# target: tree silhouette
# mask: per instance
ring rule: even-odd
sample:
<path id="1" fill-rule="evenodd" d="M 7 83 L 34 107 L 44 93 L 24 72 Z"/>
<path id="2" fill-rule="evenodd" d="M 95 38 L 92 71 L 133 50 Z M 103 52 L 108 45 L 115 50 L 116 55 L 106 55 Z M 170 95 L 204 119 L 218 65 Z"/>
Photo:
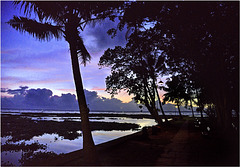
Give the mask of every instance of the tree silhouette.
<path id="1" fill-rule="evenodd" d="M 180 106 L 182 105 L 184 97 L 185 97 L 185 90 L 186 90 L 184 86 L 179 81 L 178 77 L 174 76 L 173 76 L 171 80 L 169 79 L 166 83 L 167 87 L 164 87 L 163 90 L 167 92 L 162 96 L 164 96 L 163 103 L 164 104 L 169 101 L 172 102 L 176 103 L 176 105 L 178 109 L 179 115 L 181 119 L 183 118 L 180 110 Z"/>
<path id="2" fill-rule="evenodd" d="M 124 15 L 121 19 L 117 28 L 121 30 L 122 27 L 126 25 L 133 28 L 142 28 L 147 24 L 153 23 L 154 29 L 146 29 L 146 31 L 157 31 L 168 39 L 168 41 L 163 49 L 168 56 L 168 66 L 171 67 L 171 73 L 175 73 L 182 74 L 185 70 L 192 75 L 190 79 L 197 84 L 196 88 L 200 88 L 202 92 L 210 99 L 211 103 L 215 104 L 217 119 L 219 128 L 225 136 L 232 127 L 232 110 L 234 110 L 239 114 L 239 55 L 239 2 L 154 2 L 132 2 L 125 10 Z M 188 64 L 192 68 L 188 70 Z"/>
<path id="3" fill-rule="evenodd" d="M 111 75 L 106 78 L 106 83 L 107 91 L 113 95 L 117 93 L 119 89 L 120 90 L 126 90 L 130 94 L 134 94 L 134 100 L 146 106 L 151 114 L 160 125 L 161 121 L 158 115 L 156 107 L 156 79 L 160 73 L 164 72 L 166 67 L 164 63 L 166 55 L 158 49 L 159 44 L 154 44 L 149 37 L 152 34 L 147 34 L 140 31 L 136 31 L 132 33 L 127 44 L 125 48 L 118 46 L 113 49 L 109 49 L 105 51 L 104 55 L 100 58 L 99 65 L 102 66 L 111 67 Z"/>
<path id="4" fill-rule="evenodd" d="M 32 2 L 24 1 L 17 1 L 13 3 L 20 6 L 24 9 L 24 13 L 27 17 L 20 17 L 14 16 L 8 23 L 15 29 L 21 32 L 26 32 L 41 41 L 48 41 L 53 38 L 60 39 L 63 37 L 67 41 L 69 45 L 72 65 L 73 73 L 77 95 L 78 102 L 81 116 L 81 120 L 83 136 L 83 144 L 84 158 L 87 164 L 95 163 L 96 157 L 96 151 L 92 137 L 88 117 L 89 109 L 87 105 L 83 88 L 82 79 L 80 73 L 79 63 L 78 59 L 81 58 L 82 64 L 86 65 L 87 61 L 89 61 L 91 57 L 84 45 L 83 41 L 80 35 L 80 31 L 83 31 L 83 28 L 90 22 L 106 18 L 114 10 L 110 10 L 111 6 L 117 6 L 118 4 L 109 3 L 85 2 L 40 2 L 36 1 Z M 38 20 L 32 19 L 30 18 L 33 11 L 38 18 Z"/>
<path id="5" fill-rule="evenodd" d="M 182 92 L 183 98 L 183 100 L 182 98 L 184 105 L 185 103 L 185 108 L 191 107 L 190 108 L 192 112 L 192 116 L 194 117 L 193 104 L 199 104 L 196 101 L 197 96 L 196 95 L 196 88 L 193 86 L 195 86 L 193 81 L 189 79 L 192 77 L 191 74 L 188 73 L 186 69 L 183 73 L 182 71 L 182 75 L 178 75 L 174 77 L 177 77 L 179 84 L 182 85 L 183 88 L 184 86 L 185 92 L 184 91 Z M 188 68 L 190 68 L 189 65 Z"/>
<path id="6" fill-rule="evenodd" d="M 189 92 L 185 93 L 185 95 L 183 99 L 185 103 L 185 105 L 186 109 L 189 104 L 192 112 L 192 116 L 194 117 L 193 104 L 194 95 L 193 92 Z"/>
<path id="7" fill-rule="evenodd" d="M 155 87 L 158 100 L 159 104 L 160 110 L 161 111 L 163 116 L 165 120 L 165 122 L 168 122 L 168 120 L 163 109 L 161 100 L 159 95 L 158 90 L 157 88 L 159 87 L 155 84 Z"/>

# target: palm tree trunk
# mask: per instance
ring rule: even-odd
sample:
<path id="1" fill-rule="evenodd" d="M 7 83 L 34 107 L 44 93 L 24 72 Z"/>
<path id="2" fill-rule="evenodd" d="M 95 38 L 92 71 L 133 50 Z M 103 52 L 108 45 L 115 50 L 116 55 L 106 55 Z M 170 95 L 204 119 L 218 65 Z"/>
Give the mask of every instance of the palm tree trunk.
<path id="1" fill-rule="evenodd" d="M 156 85 L 155 85 L 157 97 L 158 97 L 158 101 L 159 103 L 160 109 L 165 120 L 165 122 L 168 122 L 168 120 L 164 112 L 160 98 L 159 93 L 158 93 Z"/>
<path id="2" fill-rule="evenodd" d="M 181 119 L 183 118 L 181 113 L 179 104 L 177 104 L 179 115 Z"/>
<path id="3" fill-rule="evenodd" d="M 196 91 L 196 95 L 197 95 L 199 110 L 200 108 L 201 117 L 202 121 L 204 118 L 203 117 L 203 113 L 202 112 L 204 111 L 201 111 L 205 108 L 204 107 L 199 96 L 199 94 L 197 90 Z"/>
<path id="4" fill-rule="evenodd" d="M 203 112 L 204 111 L 200 110 L 201 115 L 201 119 L 203 119 Z"/>
<path id="5" fill-rule="evenodd" d="M 192 100 L 190 98 L 190 104 L 192 112 L 192 115 L 194 119 L 194 113 L 192 104 Z"/>
<path id="6" fill-rule="evenodd" d="M 87 107 L 86 100 L 83 87 L 82 80 L 80 72 L 79 64 L 76 47 L 73 40 L 72 44 L 71 42 L 69 42 L 71 55 L 72 66 L 74 79 L 77 95 L 78 102 L 80 111 L 81 119 L 81 124 L 83 136 L 83 144 L 84 160 L 86 164 L 89 164 L 94 165 L 96 161 L 96 149 L 93 140 L 90 127 L 89 119 L 88 114 L 89 116 L 89 108 Z"/>

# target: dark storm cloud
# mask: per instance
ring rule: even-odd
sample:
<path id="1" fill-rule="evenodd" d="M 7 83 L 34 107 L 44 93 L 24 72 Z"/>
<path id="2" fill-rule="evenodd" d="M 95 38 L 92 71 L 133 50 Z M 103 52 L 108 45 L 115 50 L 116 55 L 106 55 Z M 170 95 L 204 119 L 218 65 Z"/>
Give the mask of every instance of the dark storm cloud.
<path id="1" fill-rule="evenodd" d="M 26 86 L 20 86 L 20 89 L 13 89 L 15 90 L 5 88 L 1 88 L 1 92 L 7 93 L 12 95 L 16 95 L 20 94 L 20 95 L 25 93 L 26 89 L 28 89 L 28 87 Z"/>
<path id="2" fill-rule="evenodd" d="M 63 94 L 60 96 L 56 96 L 56 95 L 51 97 L 50 100 L 51 104 L 52 104 L 51 108 L 55 109 L 68 110 L 77 110 L 78 108 L 77 99 L 76 101 L 76 96 L 73 94 L 67 93 L 69 94 Z"/>
<path id="3" fill-rule="evenodd" d="M 91 91 L 85 90 L 85 94 L 88 105 L 91 110 L 104 110 L 121 111 L 138 111 L 139 109 L 138 105 L 135 103 L 134 102 L 124 103 L 120 100 L 115 98 L 109 99 L 110 98 L 99 97 L 96 91 Z"/>
<path id="4" fill-rule="evenodd" d="M 74 94 L 67 93 L 60 96 L 54 95 L 53 97 L 53 92 L 50 90 L 45 88 L 41 89 L 40 88 L 36 89 L 30 89 L 26 86 L 20 86 L 20 89 L 11 89 L 1 88 L 1 92 L 4 92 L 15 96 L 11 97 L 1 97 L 1 108 L 18 109 L 45 109 L 68 110 L 78 110 L 78 103 Z M 92 110 L 113 111 L 140 111 L 139 105 L 132 101 L 128 103 L 123 103 L 121 100 L 114 98 L 111 99 L 103 97 L 99 97 L 96 91 L 92 91 L 84 90 L 88 107 Z M 165 111 L 177 111 L 174 104 L 169 103 L 162 106 Z M 188 111 L 188 110 L 182 107 L 181 106 L 181 110 Z M 145 111 L 147 111 L 146 107 L 141 108 Z"/>
<path id="5" fill-rule="evenodd" d="M 71 96 L 63 94 L 62 95 L 61 97 L 57 98 L 59 100 L 56 100 L 56 96 L 52 96 L 53 92 L 50 90 L 45 88 L 41 89 L 40 88 L 36 89 L 29 89 L 29 91 L 27 86 L 23 87 L 20 87 L 20 89 L 8 90 L 4 90 L 9 94 L 14 94 L 14 96 L 12 97 L 2 97 L 1 100 L 2 105 L 1 106 L 2 108 L 31 109 L 60 109 L 61 105 L 64 107 L 64 103 L 66 106 L 66 108 L 63 108 L 64 109 L 68 108 L 72 104 L 72 100 L 74 103 L 75 98 L 71 98 Z M 76 97 L 73 95 L 72 95 L 72 96 Z"/>
<path id="6" fill-rule="evenodd" d="M 34 106 L 38 107 L 42 106 L 49 107 L 51 106 L 50 99 L 53 93 L 51 92 L 53 91 L 43 88 L 45 89 L 31 89 L 27 91 L 26 90 L 26 95 L 24 96 L 25 100 L 25 104 L 27 104 L 29 106 Z"/>
<path id="7" fill-rule="evenodd" d="M 94 52 L 98 52 L 105 49 L 114 47 L 115 46 L 122 46 L 126 44 L 125 33 L 126 35 L 127 29 L 125 28 L 124 27 L 123 31 L 118 31 L 117 35 L 113 38 L 111 38 L 111 36 L 107 34 L 107 31 L 112 28 L 116 28 L 118 23 L 118 22 L 117 18 L 115 22 L 109 21 L 111 20 L 106 19 L 106 20 L 100 23 L 95 24 L 94 26 L 92 25 L 87 26 L 87 27 L 83 33 L 84 35 L 85 43 L 90 52 L 92 51 Z"/>
<path id="8" fill-rule="evenodd" d="M 20 89 L 16 89 L 12 90 L 6 89 L 3 88 L 1 91 L 15 96 L 11 97 L 1 97 L 1 108 L 28 109 L 48 109 L 69 110 L 78 110 L 78 104 L 75 95 L 70 93 L 59 96 L 55 95 L 53 97 L 53 92 L 50 90 L 45 88 L 43 89 L 37 88 L 39 89 L 30 89 L 26 86 L 24 87 L 20 87 Z M 102 97 L 99 97 L 96 91 L 92 91 L 84 90 L 86 98 L 87 103 L 91 111 L 92 110 L 101 110 L 124 111 L 139 111 L 138 105 L 133 102 L 125 103 L 118 99 L 114 98 L 110 99 Z"/>

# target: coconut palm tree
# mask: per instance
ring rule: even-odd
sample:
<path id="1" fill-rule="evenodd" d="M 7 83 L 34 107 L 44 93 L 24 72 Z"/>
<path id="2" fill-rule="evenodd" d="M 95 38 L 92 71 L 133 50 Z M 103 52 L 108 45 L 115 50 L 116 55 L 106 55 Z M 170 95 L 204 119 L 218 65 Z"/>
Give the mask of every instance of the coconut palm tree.
<path id="1" fill-rule="evenodd" d="M 185 104 L 185 108 L 189 107 L 187 106 L 189 105 L 191 109 L 192 113 L 192 117 L 194 118 L 194 114 L 193 107 L 194 97 L 195 99 L 193 92 L 188 89 L 189 91 L 186 92 L 183 99 Z"/>
<path id="2" fill-rule="evenodd" d="M 41 2 L 36 1 L 32 2 L 26 1 L 15 1 L 13 5 L 21 5 L 21 9 L 23 9 L 26 17 L 20 17 L 14 16 L 8 23 L 15 29 L 21 32 L 26 32 L 41 41 L 48 41 L 52 38 L 60 39 L 63 37 L 69 44 L 72 66 L 73 73 L 77 96 L 80 112 L 83 137 L 83 143 L 84 159 L 88 162 L 94 162 L 96 155 L 96 151 L 91 132 L 89 124 L 89 119 L 88 117 L 89 109 L 86 102 L 79 65 L 79 57 L 82 62 L 82 64 L 86 65 L 86 62 L 90 60 L 91 57 L 84 45 L 83 41 L 80 35 L 80 31 L 83 31 L 84 27 L 91 21 L 102 19 L 106 18 L 107 14 L 105 11 L 109 14 L 111 10 L 106 10 L 110 6 L 116 4 L 108 4 L 92 2 L 57 2 L 53 1 L 47 2 Z M 30 18 L 33 13 L 37 16 L 37 20 Z"/>
<path id="3" fill-rule="evenodd" d="M 168 80 L 166 83 L 167 87 L 163 87 L 163 90 L 167 92 L 167 93 L 164 94 L 163 103 L 164 105 L 167 102 L 174 102 L 176 105 L 178 109 L 179 115 L 181 119 L 183 118 L 180 110 L 180 107 L 183 101 L 182 100 L 185 96 L 185 89 L 181 84 L 178 79 L 178 78 L 173 76 L 172 79 L 173 80 Z"/>
<path id="4" fill-rule="evenodd" d="M 166 123 L 168 123 L 168 120 L 163 109 L 161 100 L 160 99 L 160 98 L 158 91 L 157 87 L 158 89 L 158 87 L 156 83 L 154 81 L 154 84 L 157 96 L 159 104 L 160 110 L 161 111 Z M 160 86 L 160 88 L 161 88 L 161 87 Z"/>

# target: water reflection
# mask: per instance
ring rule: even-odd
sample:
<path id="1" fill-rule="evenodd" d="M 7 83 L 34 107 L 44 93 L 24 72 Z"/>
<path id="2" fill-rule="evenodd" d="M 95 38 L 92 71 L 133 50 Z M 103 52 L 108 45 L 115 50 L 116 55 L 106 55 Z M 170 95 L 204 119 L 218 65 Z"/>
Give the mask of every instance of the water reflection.
<path id="1" fill-rule="evenodd" d="M 81 149 L 82 149 L 83 145 L 82 144 L 82 137 L 78 137 L 77 139 L 71 140 L 65 139 L 57 134 L 43 134 L 45 135 L 37 136 L 34 137 L 30 140 L 24 142 L 27 144 L 31 144 L 35 142 L 37 142 L 40 144 L 47 145 L 47 147 L 44 152 L 50 152 L 52 151 L 57 154 L 63 153 L 67 153 Z M 96 145 L 99 144 L 104 143 L 108 141 L 116 139 L 120 137 L 134 133 L 135 132 L 131 130 L 123 131 L 112 130 L 114 131 L 94 131 L 92 132 L 93 136 L 93 139 Z M 17 161 L 20 160 L 22 156 L 25 152 L 21 151 L 4 151 L 1 153 L 2 161 L 10 165 L 10 163 L 17 166 L 22 165 Z M 6 141 L 8 140 L 4 137 L 3 136 L 2 140 Z M 20 140 L 19 142 L 15 142 L 17 143 L 21 142 Z M 1 143 L 4 144 L 6 143 Z"/>
<path id="2" fill-rule="evenodd" d="M 90 121 L 99 122 L 110 122 L 127 123 L 131 123 L 138 124 L 140 127 L 140 129 L 144 127 L 145 126 L 149 126 L 156 125 L 156 122 L 152 119 L 143 118 L 141 119 L 135 119 L 127 117 L 89 117 Z M 28 117 L 31 118 L 33 120 L 38 121 L 42 120 L 47 121 L 55 121 L 59 122 L 68 121 L 81 121 L 79 117 Z M 165 121 L 163 118 L 163 122 Z M 170 118 L 169 120 L 171 120 Z"/>
<path id="3" fill-rule="evenodd" d="M 63 153 L 67 153 L 81 149 L 82 149 L 82 136 L 77 137 L 72 140 L 67 139 L 62 136 L 54 133 L 50 134 L 46 133 L 45 134 L 32 137 L 30 140 L 22 140 L 15 142 L 11 141 L 12 136 L 1 137 L 1 146 L 7 143 L 14 144 L 18 144 L 24 142 L 28 145 L 36 142 L 47 146 L 44 150 L 40 149 L 31 153 L 35 153 L 40 151 L 49 152 L 53 152 L 57 154 Z M 115 130 L 109 131 L 97 130 L 92 132 L 94 141 L 96 145 L 128 135 L 136 132 L 136 130 L 124 130 L 126 131 Z M 157 123 L 152 119 L 148 119 L 146 118 L 142 119 L 138 119 L 123 117 L 92 117 L 89 121 L 98 122 L 107 122 L 128 123 L 132 123 L 140 125 L 139 131 L 143 126 L 151 126 Z M 21 151 L 23 150 L 17 151 L 2 151 L 1 154 L 3 164 L 13 165 L 18 166 L 22 164 L 18 161 L 28 152 Z M 60 122 L 66 120 L 77 121 L 81 120 L 77 117 L 31 117 L 31 119 L 35 121 L 44 120 L 44 121 L 49 120 Z M 76 131 L 76 133 L 81 134 L 81 131 Z"/>
<path id="4" fill-rule="evenodd" d="M 21 159 L 23 153 L 21 152 L 23 151 L 17 151 L 19 152 L 13 151 L 4 151 L 2 152 L 1 153 L 1 166 L 7 165 L 10 166 L 19 166 L 22 164 L 18 161 Z"/>
<path id="5" fill-rule="evenodd" d="M 95 119 L 91 119 L 90 117 L 90 121 L 98 121 L 111 122 L 126 123 L 134 123 L 139 125 L 140 127 L 141 130 L 144 126 L 150 126 L 158 124 L 154 121 L 156 120 L 150 119 L 145 119 L 147 118 L 140 119 L 136 119 L 125 117 L 105 117 L 105 118 L 101 120 Z"/>
<path id="6" fill-rule="evenodd" d="M 97 145 L 98 144 L 105 143 L 105 142 L 113 140 L 123 136 L 125 136 L 133 133 L 134 132 L 130 130 L 126 131 L 120 131 L 114 130 L 109 132 L 103 131 L 94 131 L 92 132 L 93 136 L 94 143 Z"/>
<path id="7" fill-rule="evenodd" d="M 33 137 L 32 140 L 31 140 L 27 142 L 37 141 L 41 144 L 47 144 L 47 148 L 46 151 L 52 151 L 58 154 L 62 153 L 66 153 L 80 149 L 82 144 L 82 137 L 78 137 L 78 138 L 73 140 L 65 139 L 57 134 L 44 134 L 44 135 Z"/>

